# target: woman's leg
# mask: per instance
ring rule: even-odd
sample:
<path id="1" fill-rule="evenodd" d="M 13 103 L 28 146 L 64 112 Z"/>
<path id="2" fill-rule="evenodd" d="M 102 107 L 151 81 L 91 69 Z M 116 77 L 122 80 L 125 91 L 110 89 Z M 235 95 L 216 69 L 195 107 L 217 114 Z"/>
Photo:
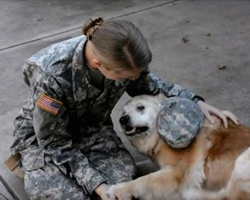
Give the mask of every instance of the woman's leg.
<path id="1" fill-rule="evenodd" d="M 78 185 L 76 181 L 63 173 L 57 166 L 50 162 L 42 168 L 30 171 L 25 171 L 24 182 L 26 191 L 31 200 L 89 200 L 89 197 L 85 196 L 84 192 L 80 186 Z"/>
<path id="2" fill-rule="evenodd" d="M 97 142 L 92 146 L 90 150 L 87 154 L 88 159 L 92 166 L 94 168 L 106 179 L 108 184 L 115 184 L 120 182 L 129 181 L 133 179 L 135 175 L 136 167 L 135 169 L 135 164 L 131 155 L 125 148 L 120 139 L 115 133 L 113 129 L 106 129 L 104 134 L 102 132 L 103 137 L 99 138 Z"/>

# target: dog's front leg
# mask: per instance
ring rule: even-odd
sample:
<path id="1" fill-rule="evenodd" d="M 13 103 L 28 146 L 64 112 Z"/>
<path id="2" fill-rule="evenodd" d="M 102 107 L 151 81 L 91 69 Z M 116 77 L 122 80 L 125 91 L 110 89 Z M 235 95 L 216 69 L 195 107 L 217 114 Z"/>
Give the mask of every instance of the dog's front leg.
<path id="1" fill-rule="evenodd" d="M 141 177 L 132 181 L 128 182 L 119 183 L 119 184 L 111 186 L 108 192 L 110 196 L 110 197 L 114 197 L 114 192 L 119 189 L 124 191 L 132 195 L 133 197 L 138 198 L 141 200 L 153 200 L 178 199 L 178 189 L 180 186 L 181 174 L 182 174 L 180 170 L 176 169 L 172 169 L 168 168 L 169 169 L 163 169 L 158 171 Z"/>

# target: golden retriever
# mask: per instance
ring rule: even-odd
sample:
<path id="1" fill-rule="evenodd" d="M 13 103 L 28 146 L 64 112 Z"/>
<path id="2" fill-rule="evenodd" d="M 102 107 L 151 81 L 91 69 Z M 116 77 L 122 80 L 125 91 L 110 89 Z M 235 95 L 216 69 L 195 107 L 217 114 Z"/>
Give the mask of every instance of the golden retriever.
<path id="1" fill-rule="evenodd" d="M 120 189 L 130 194 L 134 197 L 143 200 L 239 200 L 250 200 L 250 128 L 240 125 L 236 125 L 232 122 L 229 122 L 229 126 L 226 130 L 222 123 L 218 118 L 214 117 L 215 123 L 212 124 L 205 120 L 204 126 L 200 130 L 197 136 L 194 140 L 187 148 L 181 149 L 175 149 L 168 145 L 160 136 L 157 131 L 156 122 L 157 114 L 159 111 L 163 100 L 162 96 L 153 96 L 144 95 L 138 96 L 127 102 L 123 109 L 123 117 L 126 116 L 126 120 L 121 123 L 125 133 L 133 145 L 140 152 L 148 156 L 159 166 L 159 170 L 141 177 L 129 182 L 124 182 L 110 187 L 108 194 L 112 197 L 115 190 Z"/>

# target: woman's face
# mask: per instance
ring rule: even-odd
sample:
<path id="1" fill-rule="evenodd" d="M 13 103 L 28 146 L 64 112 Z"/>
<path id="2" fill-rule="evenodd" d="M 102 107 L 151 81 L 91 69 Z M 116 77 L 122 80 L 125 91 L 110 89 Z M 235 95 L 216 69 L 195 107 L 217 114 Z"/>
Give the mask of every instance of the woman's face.
<path id="1" fill-rule="evenodd" d="M 138 79 L 142 70 L 143 69 L 137 69 L 137 68 L 126 70 L 126 69 L 118 71 L 117 71 L 110 69 L 109 69 L 101 62 L 102 58 L 98 56 L 97 50 L 95 50 L 94 46 L 91 41 L 88 41 L 86 45 L 85 52 L 85 56 L 87 60 L 87 62 L 89 66 L 95 69 L 97 69 L 108 79 L 119 81 L 123 79 L 127 79 L 134 80 Z"/>

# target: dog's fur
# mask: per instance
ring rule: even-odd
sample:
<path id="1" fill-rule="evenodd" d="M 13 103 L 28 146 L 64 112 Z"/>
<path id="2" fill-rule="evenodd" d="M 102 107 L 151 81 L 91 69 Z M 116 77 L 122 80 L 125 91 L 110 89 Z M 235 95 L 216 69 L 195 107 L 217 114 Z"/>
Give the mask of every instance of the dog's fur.
<path id="1" fill-rule="evenodd" d="M 108 193 L 112 196 L 113 192 L 118 189 L 122 190 L 129 193 L 134 197 L 144 200 L 182 200 L 180 199 L 193 200 L 250 200 L 250 128 L 229 122 L 229 128 L 225 129 L 222 123 L 218 118 L 214 117 L 215 123 L 211 124 L 206 120 L 203 127 L 200 131 L 195 139 L 186 149 L 173 149 L 165 142 L 161 138 L 157 132 L 156 123 L 156 118 L 160 108 L 163 96 L 151 96 L 143 95 L 134 98 L 125 105 L 123 115 L 129 117 L 126 122 L 122 122 L 122 126 L 132 144 L 142 153 L 148 156 L 159 166 L 159 170 L 129 182 L 120 183 L 111 187 Z M 126 131 L 126 123 L 131 127 L 148 127 L 149 129 L 141 133 L 132 134 L 133 131 Z"/>

